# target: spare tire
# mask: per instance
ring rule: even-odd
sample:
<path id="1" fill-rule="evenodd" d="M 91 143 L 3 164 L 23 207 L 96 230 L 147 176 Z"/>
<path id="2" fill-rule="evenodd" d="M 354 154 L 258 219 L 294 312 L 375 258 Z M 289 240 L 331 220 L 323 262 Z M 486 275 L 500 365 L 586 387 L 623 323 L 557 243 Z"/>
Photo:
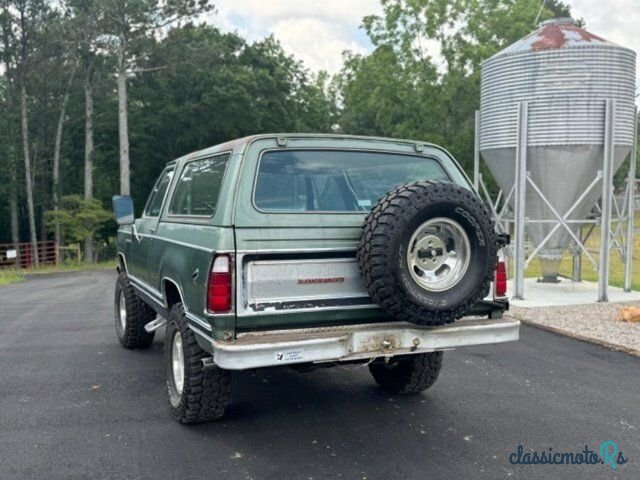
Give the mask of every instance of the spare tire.
<path id="1" fill-rule="evenodd" d="M 497 262 L 497 240 L 492 219 L 483 203 L 472 190 L 450 183 L 420 181 L 397 187 L 379 200 L 365 219 L 357 253 L 359 268 L 370 296 L 385 312 L 398 319 L 420 325 L 436 326 L 451 322 L 465 315 L 471 307 L 488 294 Z"/>

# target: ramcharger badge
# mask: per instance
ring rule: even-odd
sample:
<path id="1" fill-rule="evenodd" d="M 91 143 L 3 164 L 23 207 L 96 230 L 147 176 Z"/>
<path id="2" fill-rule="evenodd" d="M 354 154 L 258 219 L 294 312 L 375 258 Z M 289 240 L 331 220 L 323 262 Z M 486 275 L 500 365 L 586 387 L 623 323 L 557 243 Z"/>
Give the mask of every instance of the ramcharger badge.
<path id="1" fill-rule="evenodd" d="M 298 279 L 297 284 L 319 284 L 340 283 L 344 283 L 345 279 L 344 277 L 335 277 L 331 278 L 314 278 L 302 279 Z"/>

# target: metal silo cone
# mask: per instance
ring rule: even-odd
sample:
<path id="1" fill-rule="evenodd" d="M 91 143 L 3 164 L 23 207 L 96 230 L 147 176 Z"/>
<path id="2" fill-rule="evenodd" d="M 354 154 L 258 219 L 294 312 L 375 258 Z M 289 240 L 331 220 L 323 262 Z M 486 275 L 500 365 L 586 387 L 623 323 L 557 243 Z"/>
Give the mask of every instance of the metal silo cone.
<path id="1" fill-rule="evenodd" d="M 570 146 L 529 147 L 527 164 L 532 179 L 558 212 L 563 216 L 593 181 L 597 171 L 602 169 L 604 150 L 603 146 L 583 146 Z M 556 281 L 563 254 L 571 242 L 571 237 L 565 228 L 560 228 L 550 238 L 538 254 L 544 281 Z M 515 149 L 503 148 L 483 152 L 484 159 L 501 188 L 508 193 L 513 186 L 515 175 Z M 530 219 L 556 219 L 552 212 L 534 189 L 528 187 L 526 198 L 526 216 Z M 568 220 L 585 219 L 601 196 L 601 185 L 596 185 L 574 210 Z M 551 223 L 528 223 L 527 228 L 528 237 L 534 245 L 539 245 L 555 225 Z M 616 146 L 614 152 L 614 171 L 618 169 L 631 148 Z M 578 234 L 579 224 L 572 224 L 573 232 Z"/>
<path id="2" fill-rule="evenodd" d="M 630 151 L 634 136 L 635 53 L 631 50 L 618 46 L 577 27 L 572 21 L 564 19 L 547 22 L 538 30 L 486 61 L 482 71 L 480 142 L 481 154 L 499 185 L 507 195 L 515 182 L 515 161 L 517 138 L 517 109 L 520 102 L 528 102 L 527 168 L 532 179 L 560 215 L 564 215 L 588 188 L 603 167 L 606 99 L 614 99 L 616 103 L 613 171 L 617 170 Z M 545 281 L 556 281 L 562 255 L 571 243 L 571 235 L 561 227 L 550 238 L 538 254 Z M 557 220 L 552 212 L 536 191 L 528 185 L 526 199 L 526 217 L 530 220 Z M 601 186 L 597 185 L 580 202 L 567 219 L 585 219 L 601 196 Z M 556 224 L 528 222 L 526 228 L 529 239 L 538 246 Z M 571 224 L 575 233 L 579 224 Z"/>

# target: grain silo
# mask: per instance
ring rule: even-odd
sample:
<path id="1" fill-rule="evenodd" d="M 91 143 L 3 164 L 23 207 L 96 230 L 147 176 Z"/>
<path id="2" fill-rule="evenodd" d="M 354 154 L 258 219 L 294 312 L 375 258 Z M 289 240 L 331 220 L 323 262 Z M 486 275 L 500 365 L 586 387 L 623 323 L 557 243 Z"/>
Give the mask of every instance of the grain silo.
<path id="1" fill-rule="evenodd" d="M 570 213 L 565 217 L 574 232 L 580 227 L 576 220 L 586 218 L 602 195 L 602 188 L 589 188 L 597 172 L 602 169 L 605 152 L 606 101 L 614 105 L 610 121 L 613 125 L 612 174 L 617 170 L 631 150 L 635 134 L 635 102 L 636 56 L 634 51 L 612 43 L 581 28 L 569 19 L 555 19 L 542 23 L 539 29 L 490 58 L 482 66 L 479 148 L 481 155 L 504 193 L 512 191 L 516 177 L 516 151 L 518 144 L 518 107 L 526 101 L 526 167 L 531 179 L 548 201 L 544 201 L 540 193 L 531 188 L 526 189 L 525 216 L 530 219 L 554 219 L 549 203 L 560 214 Z M 537 254 L 546 281 L 554 281 L 557 277 L 561 259 L 573 238 L 567 228 L 553 228 L 555 223 L 539 220 L 526 226 L 528 237 L 535 246 L 545 241 Z M 513 208 L 515 199 L 512 195 L 510 202 Z"/>

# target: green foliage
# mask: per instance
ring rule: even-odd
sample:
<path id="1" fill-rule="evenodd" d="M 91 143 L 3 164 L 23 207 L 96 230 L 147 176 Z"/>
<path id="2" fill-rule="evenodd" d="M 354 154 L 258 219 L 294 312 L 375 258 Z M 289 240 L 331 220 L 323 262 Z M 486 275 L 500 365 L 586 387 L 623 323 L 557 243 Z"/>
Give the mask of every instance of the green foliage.
<path id="1" fill-rule="evenodd" d="M 167 162 L 190 152 L 247 135 L 273 131 L 329 132 L 337 122 L 335 88 L 326 73 L 310 74 L 301 63 L 285 53 L 279 43 L 271 37 L 251 44 L 235 33 L 224 34 L 211 25 L 173 24 L 144 38 L 143 23 L 128 24 L 136 32 L 129 40 L 129 127 L 132 193 L 138 208 L 142 207 L 155 179 Z M 154 2 L 95 2 L 84 0 L 65 0 L 66 15 L 58 15 L 38 37 L 43 43 L 34 43 L 34 62 L 30 65 L 27 89 L 29 96 L 30 135 L 32 146 L 36 224 L 41 224 L 44 212 L 52 210 L 52 152 L 62 97 L 68 85 L 71 65 L 78 64 L 68 104 L 61 151 L 60 191 L 62 195 L 83 192 L 84 162 L 84 83 L 87 64 L 93 67 L 95 153 L 94 158 L 94 196 L 105 204 L 118 189 L 118 110 L 114 75 L 117 65 L 109 43 L 114 41 L 113 24 L 105 26 L 101 24 L 107 8 L 121 7 L 126 3 L 132 8 L 155 6 Z M 14 85 L 13 97 L 7 94 L 10 80 L 15 83 L 17 51 L 12 50 L 5 55 L 2 38 L 4 17 L 0 0 L 0 162 L 7 162 L 9 168 L 0 169 L 0 243 L 10 241 L 9 198 L 12 186 L 17 186 L 21 235 L 24 240 L 27 227 L 24 194 L 24 172 L 21 155 L 19 103 Z M 113 235 L 114 227 L 107 224 L 94 232 L 98 240 Z M 168 21 L 162 12 L 150 22 L 156 25 Z M 176 19 L 186 11 L 174 10 L 170 19 Z M 17 182 L 11 182 L 11 168 L 16 172 Z"/>
<path id="2" fill-rule="evenodd" d="M 272 38 L 250 44 L 235 33 L 222 33 L 212 26 L 188 24 L 171 30 L 168 35 L 157 44 L 148 60 L 149 71 L 136 76 L 130 83 L 130 120 L 132 171 L 132 192 L 137 208 L 142 206 L 153 182 L 166 162 L 190 152 L 247 135 L 268 132 L 291 131 L 329 131 L 335 122 L 335 105 L 329 97 L 328 79 L 325 73 L 313 78 L 299 63 L 285 53 L 279 43 Z"/>
<path id="3" fill-rule="evenodd" d="M 541 0 L 382 0 L 383 15 L 364 18 L 363 26 L 375 46 L 370 55 L 346 54 L 344 69 L 333 80 L 325 73 L 312 74 L 298 61 L 286 54 L 273 36 L 251 44 L 236 33 L 222 33 L 213 26 L 185 23 L 194 13 L 208 11 L 212 5 L 207 0 L 63 0 L 59 1 L 29 0 L 29 63 L 21 68 L 20 29 L 14 2 L 0 0 L 0 161 L 5 168 L 0 168 L 0 243 L 10 241 L 9 201 L 15 190 L 23 240 L 27 230 L 21 136 L 19 86 L 22 72 L 26 75 L 36 223 L 61 224 L 66 241 L 73 242 L 92 236 L 107 243 L 114 230 L 102 205 L 119 189 L 118 112 L 114 71 L 127 71 L 132 194 L 139 209 L 165 163 L 189 152 L 247 135 L 268 132 L 327 132 L 337 130 L 348 133 L 420 139 L 445 145 L 469 171 L 473 155 L 474 111 L 479 108 L 480 67 L 483 60 L 534 29 Z M 99 200 L 91 203 L 71 193 L 83 192 L 84 158 L 84 83 L 89 66 L 92 74 L 95 108 L 94 196 Z M 55 132 L 63 94 L 71 84 L 61 151 L 60 192 L 67 195 L 62 210 L 52 211 L 52 156 Z M 570 15 L 570 8 L 561 0 L 547 0 L 539 20 Z M 78 72 L 70 84 L 70 72 L 75 65 Z"/>
<path id="4" fill-rule="evenodd" d="M 78 271 L 111 270 L 115 269 L 117 262 L 114 258 L 94 263 L 83 263 L 78 261 L 66 262 L 62 262 L 57 265 L 49 265 L 37 267 L 32 266 L 28 270 L 9 268 L 11 269 L 0 269 L 0 286 L 23 282 L 27 275 L 32 276 L 55 273 Z"/>
<path id="5" fill-rule="evenodd" d="M 20 271 L 16 269 L 0 269 L 0 286 L 16 283 L 22 282 L 24 279 L 24 274 Z"/>
<path id="6" fill-rule="evenodd" d="M 383 15 L 365 17 L 364 27 L 376 48 L 369 56 L 347 56 L 345 64 L 337 82 L 340 87 L 342 106 L 339 122 L 345 133 L 351 133 L 416 138 L 441 144 L 451 151 L 467 171 L 471 171 L 473 158 L 474 112 L 479 108 L 481 63 L 492 55 L 530 32 L 536 27 L 534 23 L 540 8 L 540 0 L 382 0 Z M 540 16 L 539 21 L 558 16 L 569 16 L 570 8 L 561 1 L 554 0 L 547 3 Z"/>
<path id="7" fill-rule="evenodd" d="M 112 214 L 108 211 L 104 209 L 100 201 L 94 198 L 90 199 L 85 199 L 78 195 L 69 195 L 62 197 L 62 208 L 58 210 L 49 210 L 44 214 L 47 227 L 50 232 L 55 231 L 55 225 L 59 224 L 62 233 L 69 243 L 76 243 L 81 242 L 88 238 L 92 238 L 94 234 L 99 228 L 112 219 Z"/>

